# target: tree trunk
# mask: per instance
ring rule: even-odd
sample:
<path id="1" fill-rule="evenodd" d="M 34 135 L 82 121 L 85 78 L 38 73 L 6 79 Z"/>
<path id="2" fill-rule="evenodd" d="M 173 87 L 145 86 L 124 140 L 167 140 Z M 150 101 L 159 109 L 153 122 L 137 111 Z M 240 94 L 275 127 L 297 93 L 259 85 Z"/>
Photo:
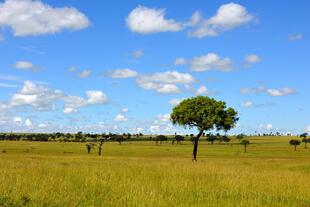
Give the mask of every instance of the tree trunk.
<path id="1" fill-rule="evenodd" d="M 196 138 L 194 140 L 194 144 L 192 157 L 192 161 L 197 161 L 196 157 L 197 157 L 198 146 L 198 142 L 201 135 L 202 135 L 203 131 L 200 131 Z"/>
<path id="2" fill-rule="evenodd" d="M 244 151 L 246 154 L 246 145 L 244 145 Z"/>
<path id="3" fill-rule="evenodd" d="M 294 145 L 295 150 L 296 152 L 296 145 Z"/>
<path id="4" fill-rule="evenodd" d="M 100 155 L 98 156 L 101 156 L 101 152 L 102 148 L 100 146 L 99 150 L 98 154 Z"/>

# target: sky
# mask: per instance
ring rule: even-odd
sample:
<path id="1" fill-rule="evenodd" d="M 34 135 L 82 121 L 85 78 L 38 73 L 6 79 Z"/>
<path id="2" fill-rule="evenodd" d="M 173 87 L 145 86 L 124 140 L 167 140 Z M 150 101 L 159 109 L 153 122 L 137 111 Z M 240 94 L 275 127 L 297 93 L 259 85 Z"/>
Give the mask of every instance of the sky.
<path id="1" fill-rule="evenodd" d="M 186 98 L 203 95 L 224 101 L 238 111 L 239 121 L 237 125 L 230 133 L 265 133 L 274 132 L 298 134 L 304 132 L 310 132 L 309 60 L 310 48 L 309 36 L 310 2 L 303 0 L 282 2 L 262 0 L 248 1 L 196 0 L 172 1 L 128 0 L 103 1 L 51 0 L 38 1 L 26 0 L 1 0 L 0 5 L 0 132 L 74 132 L 78 131 L 100 133 L 104 132 L 158 134 L 187 133 L 191 131 L 170 124 L 169 116 L 174 106 Z"/>

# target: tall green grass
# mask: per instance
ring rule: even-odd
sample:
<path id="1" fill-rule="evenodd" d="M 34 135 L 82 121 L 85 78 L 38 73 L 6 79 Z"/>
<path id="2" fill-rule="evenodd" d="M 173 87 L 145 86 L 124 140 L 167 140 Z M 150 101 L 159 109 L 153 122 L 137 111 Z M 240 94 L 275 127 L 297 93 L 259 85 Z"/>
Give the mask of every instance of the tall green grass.
<path id="1" fill-rule="evenodd" d="M 235 143 L 230 144 L 210 145 L 205 142 L 201 142 L 198 151 L 199 159 L 196 164 L 191 161 L 192 144 L 188 142 L 178 145 L 173 145 L 169 142 L 158 146 L 153 142 L 139 142 L 125 143 L 121 146 L 116 143 L 106 143 L 103 149 L 103 156 L 99 157 L 95 151 L 88 155 L 86 151 L 85 143 L 0 142 L 0 206 L 162 206 L 260 206 L 310 206 L 310 149 L 304 149 L 301 145 L 296 153 L 288 143 L 289 137 L 259 137 L 250 139 L 253 144 L 248 147 L 248 153 L 243 153 L 243 147 Z M 1 153 L 4 149 L 8 153 Z"/>

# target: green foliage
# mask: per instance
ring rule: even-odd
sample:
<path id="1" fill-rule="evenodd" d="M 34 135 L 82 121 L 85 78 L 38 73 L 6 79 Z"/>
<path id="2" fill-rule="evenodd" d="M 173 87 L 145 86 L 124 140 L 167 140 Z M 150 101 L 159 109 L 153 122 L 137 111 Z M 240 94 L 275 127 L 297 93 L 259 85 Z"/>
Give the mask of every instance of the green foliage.
<path id="1" fill-rule="evenodd" d="M 204 96 L 197 96 L 199 97 L 189 98 L 184 100 L 178 105 L 174 108 L 171 114 L 171 119 L 173 124 L 191 128 L 196 127 L 200 131 L 205 131 L 214 129 L 227 131 L 235 126 L 235 125 L 238 120 L 237 113 L 234 109 L 226 107 L 226 103 L 222 101 L 216 101 L 215 99 Z"/>
<path id="2" fill-rule="evenodd" d="M 250 143 L 250 141 L 248 140 L 243 140 L 239 143 L 242 145 L 249 145 Z"/>
<path id="3" fill-rule="evenodd" d="M 301 143 L 301 141 L 296 139 L 293 139 L 289 141 L 289 144 L 295 146 L 302 144 Z"/>
<path id="4" fill-rule="evenodd" d="M 290 145 L 294 146 L 295 151 L 296 151 L 296 147 L 301 144 L 301 141 L 296 139 L 291 139 L 289 142 Z"/>

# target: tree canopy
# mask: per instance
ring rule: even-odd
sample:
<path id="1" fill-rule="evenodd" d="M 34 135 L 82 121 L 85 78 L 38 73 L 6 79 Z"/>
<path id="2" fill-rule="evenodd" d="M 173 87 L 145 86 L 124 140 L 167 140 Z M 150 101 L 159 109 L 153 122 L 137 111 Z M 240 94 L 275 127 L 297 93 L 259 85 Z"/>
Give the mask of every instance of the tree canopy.
<path id="1" fill-rule="evenodd" d="M 204 96 L 197 96 L 199 97 L 189 98 L 184 100 L 178 105 L 174 108 L 171 114 L 171 119 L 173 124 L 191 128 L 196 127 L 200 131 L 206 131 L 214 129 L 227 131 L 234 127 L 238 120 L 237 116 L 237 112 L 232 108 L 227 108 L 226 103 L 222 101 L 216 101 L 215 99 Z"/>
<path id="2" fill-rule="evenodd" d="M 222 101 L 218 101 L 212 98 L 205 96 L 198 96 L 196 97 L 190 98 L 183 100 L 179 105 L 175 106 L 171 114 L 171 120 L 174 125 L 179 125 L 190 128 L 197 128 L 199 132 L 197 136 L 194 141 L 193 158 L 196 162 L 196 155 L 197 151 L 198 141 L 200 137 L 204 131 L 213 130 L 222 130 L 226 132 L 235 126 L 235 125 L 238 120 L 237 113 L 233 108 L 227 108 L 226 103 Z"/>

